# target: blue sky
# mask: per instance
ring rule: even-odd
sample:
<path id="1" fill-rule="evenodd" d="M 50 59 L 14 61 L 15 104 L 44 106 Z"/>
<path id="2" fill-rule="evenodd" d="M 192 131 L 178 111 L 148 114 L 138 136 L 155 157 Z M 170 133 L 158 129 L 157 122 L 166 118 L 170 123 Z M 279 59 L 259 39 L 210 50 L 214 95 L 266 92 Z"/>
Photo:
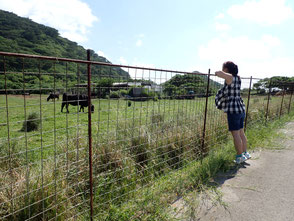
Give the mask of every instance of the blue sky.
<path id="1" fill-rule="evenodd" d="M 110 0 L 98 0 L 94 1 L 86 0 L 16 0 L 12 1 L 0 0 L 0 8 L 17 14 L 21 16 L 28 17 L 35 21 L 58 29 L 61 35 L 79 43 L 86 48 L 90 48 L 94 50 L 100 55 L 107 57 L 112 63 L 190 71 L 198 70 L 205 73 L 210 67 L 213 72 L 221 68 L 222 63 L 227 60 L 231 60 L 238 64 L 241 76 L 267 77 L 275 75 L 294 76 L 294 46 L 293 42 L 294 36 L 294 1 L 286 0 L 228 0 L 224 1 L 214 0 L 205 1 L 201 0 L 131 0 L 118 1 Z"/>

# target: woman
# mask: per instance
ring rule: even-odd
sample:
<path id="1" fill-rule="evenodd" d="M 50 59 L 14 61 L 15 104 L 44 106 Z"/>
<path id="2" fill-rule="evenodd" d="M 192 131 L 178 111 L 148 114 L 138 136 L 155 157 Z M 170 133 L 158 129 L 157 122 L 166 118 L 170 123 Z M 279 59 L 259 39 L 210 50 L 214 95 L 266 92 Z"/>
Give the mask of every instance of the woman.
<path id="1" fill-rule="evenodd" d="M 244 132 L 243 128 L 245 116 L 245 106 L 242 99 L 240 95 L 241 79 L 238 75 L 238 66 L 230 61 L 226 61 L 223 65 L 222 71 L 215 72 L 215 75 L 221 78 L 225 79 L 225 84 L 223 88 L 219 91 L 216 97 L 216 104 L 218 108 L 223 110 L 227 115 L 229 130 L 233 137 L 235 148 L 237 153 L 235 162 L 238 164 L 242 163 L 251 158 L 250 154 L 247 151 L 247 139 Z M 220 97 L 224 98 L 220 105 L 219 99 Z"/>

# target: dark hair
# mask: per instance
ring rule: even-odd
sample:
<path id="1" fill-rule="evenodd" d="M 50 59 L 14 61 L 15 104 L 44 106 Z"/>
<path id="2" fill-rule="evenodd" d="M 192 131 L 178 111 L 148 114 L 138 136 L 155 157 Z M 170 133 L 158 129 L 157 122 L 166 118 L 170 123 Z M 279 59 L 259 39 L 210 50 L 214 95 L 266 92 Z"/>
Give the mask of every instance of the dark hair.
<path id="1" fill-rule="evenodd" d="M 231 61 L 228 61 L 223 64 L 223 69 L 226 68 L 227 68 L 228 72 L 229 73 L 233 75 L 233 76 L 237 76 L 238 72 L 238 66 Z"/>

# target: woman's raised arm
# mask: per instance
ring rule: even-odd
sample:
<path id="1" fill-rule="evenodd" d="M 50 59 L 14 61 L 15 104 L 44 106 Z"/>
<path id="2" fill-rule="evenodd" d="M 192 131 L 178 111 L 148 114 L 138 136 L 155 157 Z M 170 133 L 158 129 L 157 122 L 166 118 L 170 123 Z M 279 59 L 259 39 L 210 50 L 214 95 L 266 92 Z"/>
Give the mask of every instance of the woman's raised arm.
<path id="1" fill-rule="evenodd" d="M 229 85 L 231 84 L 233 80 L 233 76 L 230 74 L 223 71 L 217 71 L 216 70 L 215 75 L 221 78 L 225 79 L 226 83 Z"/>

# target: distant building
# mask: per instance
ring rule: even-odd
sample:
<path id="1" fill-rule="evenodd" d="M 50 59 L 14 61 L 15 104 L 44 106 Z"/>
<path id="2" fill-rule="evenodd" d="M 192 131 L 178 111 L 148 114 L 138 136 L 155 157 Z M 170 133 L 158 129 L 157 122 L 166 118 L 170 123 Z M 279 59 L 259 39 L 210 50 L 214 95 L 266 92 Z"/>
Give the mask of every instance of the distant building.
<path id="1" fill-rule="evenodd" d="M 148 90 L 148 91 L 152 91 L 160 93 L 164 92 L 163 91 L 163 87 L 159 85 L 143 82 L 119 82 L 117 83 L 113 83 L 113 85 L 112 90 L 116 90 L 125 89 L 129 88 L 134 87 L 133 92 L 134 96 L 140 96 L 144 88 Z"/>
<path id="2" fill-rule="evenodd" d="M 117 88 L 118 89 L 122 89 L 131 87 L 138 86 L 138 87 L 142 86 L 141 82 L 119 82 L 117 83 L 113 83 L 113 90 Z"/>

